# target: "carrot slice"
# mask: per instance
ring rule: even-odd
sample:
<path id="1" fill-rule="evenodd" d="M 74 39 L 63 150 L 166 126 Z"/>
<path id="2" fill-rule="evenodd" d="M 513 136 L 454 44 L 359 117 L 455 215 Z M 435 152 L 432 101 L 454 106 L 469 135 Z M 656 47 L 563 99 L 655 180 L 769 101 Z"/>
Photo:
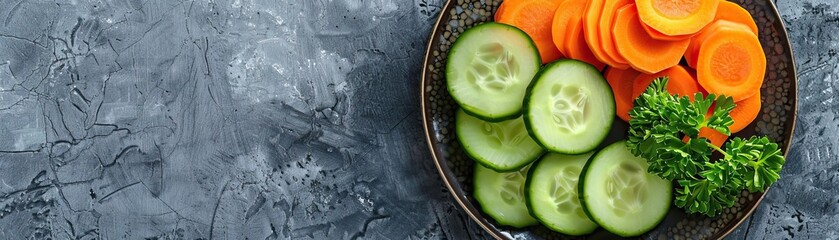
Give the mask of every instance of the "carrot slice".
<path id="1" fill-rule="evenodd" d="M 712 32 L 716 29 L 724 26 L 716 26 L 714 25 L 722 24 L 728 27 L 732 27 L 747 28 L 757 36 L 759 32 L 755 22 L 749 12 L 735 3 L 726 1 L 721 1 L 714 21 L 704 29 L 698 33 L 696 38 L 692 39 L 688 49 L 685 54 L 685 58 L 689 66 L 696 68 L 696 57 L 704 37 L 707 37 L 708 33 Z"/>
<path id="2" fill-rule="evenodd" d="M 643 29 L 642 24 L 638 18 L 638 13 L 634 4 L 630 4 L 623 7 L 618 10 L 613 28 L 612 29 L 614 38 L 621 40 L 615 42 L 618 52 L 628 61 L 629 65 L 641 72 L 648 73 L 655 73 L 674 66 L 680 61 L 690 41 L 687 39 L 679 41 L 665 41 L 653 39 Z"/>
<path id="3" fill-rule="evenodd" d="M 608 55 L 603 48 L 603 44 L 600 37 L 599 31 L 601 15 L 604 14 L 602 10 L 606 0 L 589 0 L 583 13 L 582 21 L 583 23 L 583 33 L 587 44 L 594 55 L 598 60 L 612 67 L 623 69 L 629 68 L 628 64 L 619 62 Z"/>
<path id="4" fill-rule="evenodd" d="M 640 74 L 633 80 L 632 97 L 634 99 L 641 95 L 654 80 L 659 77 L 668 76 L 669 80 L 667 86 L 667 90 L 672 94 L 676 94 L 680 96 L 689 96 L 692 100 L 695 93 L 700 92 L 696 81 L 686 69 L 679 65 L 675 66 L 654 74 Z"/>
<path id="5" fill-rule="evenodd" d="M 741 101 L 735 103 L 735 108 L 729 113 L 734 122 L 728 129 L 733 133 L 739 132 L 744 129 L 755 120 L 759 113 L 761 108 L 760 94 L 759 93 L 752 96 Z"/>
<path id="6" fill-rule="evenodd" d="M 737 4 L 732 2 L 726 1 L 721 1 L 715 16 L 714 20 L 725 20 L 743 24 L 749 27 L 752 32 L 758 35 L 758 28 L 752 16 L 748 11 Z"/>
<path id="7" fill-rule="evenodd" d="M 720 0 L 636 0 L 637 8 L 640 19 L 647 25 L 660 32 L 665 35 L 674 36 L 692 34 L 698 32 L 712 21 L 715 17 Z"/>
<path id="8" fill-rule="evenodd" d="M 507 1 L 502 2 L 502 4 L 496 9 L 495 16 L 499 16 L 503 14 L 502 13 L 506 5 L 507 4 L 503 4 L 506 3 L 510 2 L 509 0 Z"/>
<path id="9" fill-rule="evenodd" d="M 577 35 L 583 35 L 582 16 L 579 16 L 579 14 L 570 14 L 569 22 L 567 23 L 567 27 L 565 28 L 563 34 L 559 37 L 563 37 L 564 41 L 564 45 L 557 47 L 565 50 L 565 52 L 569 52 L 573 49 L 570 49 L 569 44 L 573 41 L 577 41 L 578 37 Z M 563 15 L 568 15 L 570 12 L 564 12 Z M 590 49 L 586 43 L 585 49 Z M 583 5 L 583 10 L 587 1 L 585 1 Z M 573 2 L 571 1 L 564 1 L 567 2 Z M 571 4 L 576 5 L 577 3 Z"/>
<path id="10" fill-rule="evenodd" d="M 728 136 L 717 131 L 713 129 L 705 127 L 701 128 L 697 136 L 699 138 L 704 138 L 708 140 L 712 144 L 718 147 L 722 147 L 722 146 L 728 138 L 730 136 Z M 687 142 L 688 139 L 691 139 L 687 136 L 683 137 L 683 142 Z"/>
<path id="11" fill-rule="evenodd" d="M 672 41 L 676 41 L 683 40 L 689 38 L 690 38 L 695 34 L 689 34 L 672 36 L 666 35 L 652 28 L 647 25 L 642 23 L 642 26 L 647 33 L 648 34 L 653 38 L 659 40 Z"/>
<path id="12" fill-rule="evenodd" d="M 598 34 L 604 53 L 610 58 L 614 60 L 616 64 L 624 65 L 628 64 L 627 60 L 622 56 L 618 52 L 615 45 L 615 40 L 612 34 L 611 28 L 614 22 L 616 10 L 633 2 L 630 0 L 604 0 L 598 27 Z"/>
<path id="13" fill-rule="evenodd" d="M 583 61 L 592 65 L 599 70 L 602 70 L 605 66 L 605 64 L 599 61 L 594 55 L 586 43 L 584 35 L 579 31 L 569 36 L 576 36 L 576 39 L 569 40 L 567 47 L 569 50 L 568 57 L 579 60 Z"/>
<path id="14" fill-rule="evenodd" d="M 758 33 L 757 26 L 749 12 L 735 3 L 727 1 L 720 1 L 716 14 L 712 22 L 719 20 L 725 20 L 745 24 L 756 34 Z M 646 24 L 642 24 L 644 28 L 650 36 L 656 39 L 674 41 L 681 40 L 692 37 L 695 34 L 678 35 L 672 36 L 664 34 Z M 699 32 L 707 30 L 707 26 Z"/>
<path id="15" fill-rule="evenodd" d="M 502 16 L 507 17 L 511 16 L 510 15 L 503 13 L 507 7 L 505 6 L 512 5 L 519 5 L 528 0 L 506 0 L 502 1 L 495 13 L 494 17 L 494 21 L 498 22 Z"/>
<path id="16" fill-rule="evenodd" d="M 707 37 L 716 31 L 722 28 L 729 28 L 740 29 L 750 31 L 747 25 L 738 23 L 725 20 L 717 20 L 712 23 L 693 37 L 684 55 L 686 61 L 689 66 L 695 68 L 698 57 L 699 51 L 703 42 L 706 41 Z"/>
<path id="17" fill-rule="evenodd" d="M 577 35 L 583 35 L 583 24 L 582 20 L 583 16 L 581 16 L 580 12 L 572 13 L 567 12 L 563 13 L 572 15 L 569 20 L 568 27 L 567 26 L 563 35 L 565 42 L 565 46 L 563 46 L 569 53 L 572 49 L 569 48 L 569 43 L 576 41 L 579 37 Z M 578 1 L 583 3 L 583 8 L 577 10 L 575 6 L 575 11 L 584 11 L 589 1 L 588 0 L 584 1 Z M 585 48 L 590 50 L 586 43 Z M 572 1 L 565 0 L 565 2 L 570 2 Z M 572 4 L 576 6 L 576 3 Z M 596 62 L 600 62 L 599 60 Z"/>
<path id="18" fill-rule="evenodd" d="M 586 2 L 584 1 L 577 1 L 559 0 L 560 4 L 557 8 L 551 23 L 552 29 L 552 38 L 555 45 L 562 55 L 568 56 L 567 42 L 574 38 L 569 35 L 573 28 L 579 29 L 581 16 L 578 14 L 571 14 L 571 12 L 577 11 L 578 12 L 585 8 Z"/>
<path id="19" fill-rule="evenodd" d="M 530 36 L 539 51 L 543 63 L 551 62 L 563 56 L 561 54 L 554 44 L 552 36 L 552 28 L 551 23 L 560 1 L 552 0 L 538 0 L 536 1 L 506 1 L 502 3 L 504 9 L 500 13 L 496 13 L 495 18 L 496 22 L 498 22 L 514 26 L 522 30 Z"/>
<path id="20" fill-rule="evenodd" d="M 698 54 L 696 66 L 698 81 L 704 89 L 713 94 L 731 96 L 735 102 L 744 100 L 758 93 L 762 84 L 766 68 L 766 58 L 758 38 L 751 31 L 735 28 L 720 28 L 712 33 L 703 40 Z"/>
<path id="21" fill-rule="evenodd" d="M 570 58 L 580 60 L 588 63 L 594 66 L 598 69 L 602 69 L 606 65 L 601 62 L 594 56 L 586 42 L 582 30 L 582 17 L 579 13 L 585 9 L 587 1 L 570 1 L 564 0 L 557 9 L 552 23 L 553 33 L 553 39 L 555 44 L 562 54 Z"/>
<path id="22" fill-rule="evenodd" d="M 699 92 L 702 93 L 703 97 L 707 97 L 708 96 L 708 92 L 700 85 L 698 83 L 696 72 L 695 70 L 691 68 L 685 67 L 685 68 L 694 80 L 696 80 L 696 84 Z"/>
<path id="23" fill-rule="evenodd" d="M 629 122 L 629 112 L 634 105 L 632 96 L 634 79 L 641 73 L 630 68 L 626 69 L 608 68 L 606 71 L 604 76 L 613 91 L 616 105 L 616 115 L 625 121 Z"/>

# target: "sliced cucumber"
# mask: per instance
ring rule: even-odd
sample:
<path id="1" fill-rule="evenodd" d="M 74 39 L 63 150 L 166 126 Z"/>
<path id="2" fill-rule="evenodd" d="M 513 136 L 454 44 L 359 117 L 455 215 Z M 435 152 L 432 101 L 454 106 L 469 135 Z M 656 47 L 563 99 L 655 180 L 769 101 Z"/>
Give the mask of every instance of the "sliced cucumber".
<path id="1" fill-rule="evenodd" d="M 555 153 L 548 153 L 534 164 L 530 171 L 526 185 L 527 203 L 532 215 L 548 228 L 567 235 L 584 235 L 592 232 L 599 226 L 590 220 L 583 210 L 578 197 L 578 179 L 582 170 L 592 153 L 587 153 L 579 155 L 566 155 Z"/>
<path id="2" fill-rule="evenodd" d="M 447 87 L 449 92 L 456 102 L 468 113 L 482 119 L 490 121 L 498 121 L 517 118 L 521 113 L 522 101 L 527 87 L 534 75 L 539 69 L 541 62 L 537 49 L 527 34 L 515 27 L 499 23 L 490 22 L 481 24 L 467 30 L 455 41 L 449 53 L 446 68 Z"/>
<path id="3" fill-rule="evenodd" d="M 460 110 L 456 116 L 456 125 L 457 137 L 468 155 L 480 164 L 499 172 L 505 172 L 518 170 L 525 165 L 534 161 L 543 154 L 544 150 L 529 136 L 521 118 L 494 123 L 481 120 L 470 115 Z"/>
<path id="4" fill-rule="evenodd" d="M 596 147 L 605 139 L 609 132 L 614 119 L 615 105 L 611 89 L 598 70 L 589 64 L 576 60 L 564 59 L 548 64 L 538 73 L 529 87 L 525 98 L 523 111 L 526 126 L 535 140 L 546 149 L 556 152 L 568 154 L 578 154 L 590 151 Z"/>
<path id="5" fill-rule="evenodd" d="M 647 172 L 648 163 L 643 159 L 632 155 L 626 146 L 625 141 L 619 141 L 606 147 L 589 160 L 584 169 L 582 174 L 579 188 L 581 201 L 587 214 L 597 223 L 610 232 L 624 237 L 637 236 L 654 228 L 663 220 L 669 210 L 672 199 L 672 183 L 657 176 Z"/>
<path id="6" fill-rule="evenodd" d="M 484 167 L 479 164 L 475 166 L 474 179 L 474 196 L 484 212 L 491 217 L 496 220 L 499 224 L 519 228 L 538 224 L 538 221 L 529 214 L 525 201 L 524 188 L 529 165 L 524 167 L 519 171 L 500 173 Z"/>

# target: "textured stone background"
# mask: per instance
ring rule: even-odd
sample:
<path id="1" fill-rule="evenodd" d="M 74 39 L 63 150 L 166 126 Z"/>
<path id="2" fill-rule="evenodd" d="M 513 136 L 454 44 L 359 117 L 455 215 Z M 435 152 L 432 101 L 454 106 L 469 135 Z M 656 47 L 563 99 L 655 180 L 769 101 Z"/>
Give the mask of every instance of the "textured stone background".
<path id="1" fill-rule="evenodd" d="M 422 137 L 418 101 L 420 65 L 428 33 L 444 0 L 208 0 L 186 1 L 142 0 L 0 0 L 0 136 L 0 226 L 0 239 L 48 238 L 59 239 L 226 239 L 453 238 L 486 237 L 453 202 L 436 173 Z M 752 217 L 733 234 L 731 238 L 839 238 L 839 190 L 835 179 L 839 174 L 839 100 L 834 99 L 839 89 L 839 9 L 832 0 L 777 1 L 793 42 L 799 73 L 799 121 L 793 147 L 781 179 Z"/>

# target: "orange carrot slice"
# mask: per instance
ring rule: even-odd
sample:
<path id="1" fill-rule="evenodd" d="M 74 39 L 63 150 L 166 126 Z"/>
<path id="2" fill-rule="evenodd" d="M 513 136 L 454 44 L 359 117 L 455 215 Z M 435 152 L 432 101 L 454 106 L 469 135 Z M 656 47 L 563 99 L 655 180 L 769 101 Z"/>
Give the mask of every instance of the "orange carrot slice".
<path id="1" fill-rule="evenodd" d="M 507 4 L 503 4 L 508 2 L 510 1 L 506 1 L 504 2 L 496 9 L 495 16 L 499 16 L 502 15 L 503 10 L 506 5 Z"/>
<path id="2" fill-rule="evenodd" d="M 751 31 L 735 28 L 720 28 L 703 39 L 701 45 L 697 59 L 696 68 L 699 84 L 711 94 L 731 96 L 735 102 L 744 100 L 758 93 L 762 84 L 766 68 L 766 58 L 758 38 Z"/>
<path id="3" fill-rule="evenodd" d="M 698 33 L 697 36 L 704 34 L 705 36 L 709 33 L 714 31 L 718 26 L 715 27 L 715 25 L 723 23 L 727 26 L 732 27 L 746 27 L 757 36 L 758 34 L 758 29 L 754 20 L 748 11 L 744 9 L 735 3 L 726 1 L 721 1 L 714 21 Z M 695 68 L 696 66 L 696 55 L 698 55 L 698 51 L 702 41 L 700 36 L 692 39 L 687 51 L 686 50 L 685 57 L 688 65 Z"/>
<path id="4" fill-rule="evenodd" d="M 629 122 L 629 112 L 634 105 L 632 96 L 634 79 L 641 73 L 630 68 L 626 69 L 608 68 L 604 75 L 614 94 L 616 106 L 616 115 L 625 121 Z"/>
<path id="5" fill-rule="evenodd" d="M 745 30 L 750 31 L 747 25 L 738 23 L 725 20 L 719 20 L 715 21 L 697 34 L 692 38 L 684 55 L 686 61 L 689 66 L 695 68 L 698 57 L 699 51 L 703 42 L 706 41 L 707 37 L 716 31 L 722 28 L 732 28 Z"/>
<path id="6" fill-rule="evenodd" d="M 696 72 L 694 69 L 687 67 L 685 67 L 685 68 L 694 80 L 696 80 L 696 84 L 699 92 L 702 93 L 703 97 L 707 97 L 708 93 L 702 86 L 698 84 L 698 82 Z"/>
<path id="7" fill-rule="evenodd" d="M 553 39 L 555 44 L 562 54 L 570 58 L 580 60 L 588 63 L 594 66 L 598 69 L 602 69 L 606 65 L 599 61 L 592 53 L 585 40 L 582 30 L 582 17 L 579 13 L 585 9 L 587 1 L 570 1 L 564 0 L 557 9 L 552 23 L 553 33 Z"/>
<path id="8" fill-rule="evenodd" d="M 557 8 L 551 23 L 552 29 L 552 37 L 555 45 L 565 57 L 570 49 L 566 49 L 566 42 L 570 41 L 575 38 L 569 36 L 571 32 L 575 27 L 579 32 L 581 17 L 579 14 L 572 14 L 573 11 L 581 11 L 585 9 L 586 1 L 577 1 L 559 0 L 560 4 Z"/>
<path id="9" fill-rule="evenodd" d="M 720 1 L 716 14 L 712 22 L 718 20 L 725 20 L 744 24 L 751 28 L 753 32 L 758 33 L 757 26 L 749 12 L 735 3 L 727 1 Z M 678 35 L 672 36 L 664 34 L 646 24 L 642 24 L 644 28 L 650 36 L 656 39 L 674 41 L 681 40 L 692 37 L 694 34 Z M 707 27 L 703 29 L 707 29 Z"/>
<path id="10" fill-rule="evenodd" d="M 725 20 L 743 24 L 749 27 L 751 31 L 758 35 L 758 28 L 752 16 L 748 11 L 737 4 L 732 2 L 726 1 L 721 1 L 715 16 L 714 20 Z"/>
<path id="11" fill-rule="evenodd" d="M 569 43 L 578 39 L 578 35 L 583 35 L 582 16 L 578 13 L 570 14 L 571 16 L 562 36 L 559 36 L 564 38 L 565 43 L 562 47 L 567 51 L 565 52 L 570 52 Z M 582 1 L 583 5 L 583 9 L 579 11 L 584 11 L 585 8 L 589 1 Z M 571 1 L 565 0 L 564 2 L 573 2 Z M 570 13 L 566 12 L 563 14 L 566 15 Z M 586 49 L 591 49 L 587 46 L 585 46 Z"/>
<path id="12" fill-rule="evenodd" d="M 629 65 L 641 72 L 648 73 L 655 73 L 677 65 L 684 53 L 690 41 L 687 39 L 679 41 L 665 41 L 653 39 L 643 29 L 642 24 L 639 20 L 637 11 L 635 5 L 631 4 L 623 7 L 618 10 L 612 31 L 615 39 L 620 39 L 619 41 L 615 41 L 618 52 L 628 61 Z"/>
<path id="13" fill-rule="evenodd" d="M 673 36 L 693 34 L 699 31 L 713 20 L 716 14 L 720 0 L 636 0 L 637 8 L 640 18 L 642 22 L 665 35 Z"/>
<path id="14" fill-rule="evenodd" d="M 604 0 L 598 27 L 598 34 L 604 53 L 610 58 L 614 60 L 616 64 L 624 65 L 628 64 L 627 60 L 619 54 L 616 48 L 615 43 L 611 29 L 614 22 L 616 10 L 633 2 L 630 0 Z"/>
<path id="15" fill-rule="evenodd" d="M 522 4 L 522 2 L 525 2 L 529 0 L 505 0 L 503 1 L 502 1 L 495 13 L 494 18 L 495 22 L 499 22 L 502 17 L 508 18 L 511 16 L 508 14 L 504 13 L 507 8 L 507 6 L 511 5 L 518 6 Z"/>
<path id="16" fill-rule="evenodd" d="M 759 113 L 761 109 L 761 104 L 760 95 L 759 93 L 752 96 L 741 101 L 735 103 L 735 108 L 729 113 L 734 122 L 728 129 L 733 133 L 739 132 L 744 129 L 755 120 Z"/>
<path id="17" fill-rule="evenodd" d="M 630 67 L 625 63 L 621 63 L 609 56 L 603 48 L 603 44 L 600 37 L 600 20 L 603 13 L 602 10 L 606 0 L 589 0 L 583 13 L 582 21 L 583 23 L 583 33 L 587 44 L 594 55 L 598 60 L 612 67 L 623 69 Z"/>
<path id="18" fill-rule="evenodd" d="M 648 34 L 653 38 L 658 40 L 673 41 L 678 41 L 683 40 L 689 38 L 691 38 L 694 34 L 679 35 L 673 36 L 666 35 L 652 28 L 647 25 L 642 23 L 642 26 L 647 33 Z"/>
<path id="19" fill-rule="evenodd" d="M 606 65 L 598 60 L 594 55 L 586 43 L 584 36 L 580 31 L 573 33 L 568 36 L 576 36 L 576 38 L 568 42 L 567 48 L 569 51 L 567 56 L 570 58 L 579 60 L 583 61 L 592 65 L 599 70 L 602 70 Z"/>
<path id="20" fill-rule="evenodd" d="M 532 0 L 530 1 L 506 1 L 502 3 L 504 10 L 496 14 L 494 19 L 498 22 L 514 26 L 522 30 L 530 36 L 539 51 L 543 63 L 551 62 L 563 56 L 561 54 L 554 44 L 552 36 L 552 28 L 551 23 L 560 1 L 552 0 Z"/>
<path id="21" fill-rule="evenodd" d="M 634 99 L 641 95 L 653 81 L 657 78 L 665 76 L 669 77 L 667 88 L 668 92 L 681 96 L 689 96 L 692 100 L 695 93 L 700 92 L 696 81 L 686 69 L 679 65 L 675 66 L 654 74 L 641 74 L 633 80 L 633 84 L 632 99 Z"/>

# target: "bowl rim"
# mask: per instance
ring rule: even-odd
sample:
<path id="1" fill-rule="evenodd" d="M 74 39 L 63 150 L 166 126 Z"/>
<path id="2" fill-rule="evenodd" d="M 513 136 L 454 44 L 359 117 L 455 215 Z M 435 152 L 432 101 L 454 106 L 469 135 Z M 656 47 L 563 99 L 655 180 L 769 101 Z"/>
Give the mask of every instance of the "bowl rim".
<path id="1" fill-rule="evenodd" d="M 426 86 L 429 82 L 429 62 L 432 58 L 432 47 L 439 42 L 437 37 L 441 22 L 446 15 L 454 1 L 447 0 L 440 10 L 427 41 L 421 74 L 420 89 L 420 104 L 425 141 L 430 151 L 434 163 L 446 187 L 451 195 L 468 216 L 495 239 L 511 239 L 510 235 L 502 233 L 495 228 L 481 215 L 479 210 L 466 198 L 464 190 L 454 188 L 452 182 L 458 181 L 446 164 L 445 159 L 438 157 L 443 154 L 435 146 L 435 142 L 432 138 L 432 124 L 427 107 L 430 103 L 426 90 Z M 798 110 L 798 79 L 793 49 L 789 40 L 788 31 L 775 3 L 770 0 L 763 0 L 768 5 L 781 27 L 779 34 L 780 44 L 787 50 L 791 64 L 787 67 L 791 70 L 792 81 L 790 95 L 788 97 L 792 99 L 791 118 L 787 123 L 788 134 L 785 131 L 785 140 L 784 155 L 786 159 L 791 148 L 796 126 Z M 740 219 L 733 224 L 725 225 L 725 230 L 710 238 L 722 239 L 729 235 L 751 216 L 763 200 L 771 187 L 770 185 L 754 202 Z"/>

